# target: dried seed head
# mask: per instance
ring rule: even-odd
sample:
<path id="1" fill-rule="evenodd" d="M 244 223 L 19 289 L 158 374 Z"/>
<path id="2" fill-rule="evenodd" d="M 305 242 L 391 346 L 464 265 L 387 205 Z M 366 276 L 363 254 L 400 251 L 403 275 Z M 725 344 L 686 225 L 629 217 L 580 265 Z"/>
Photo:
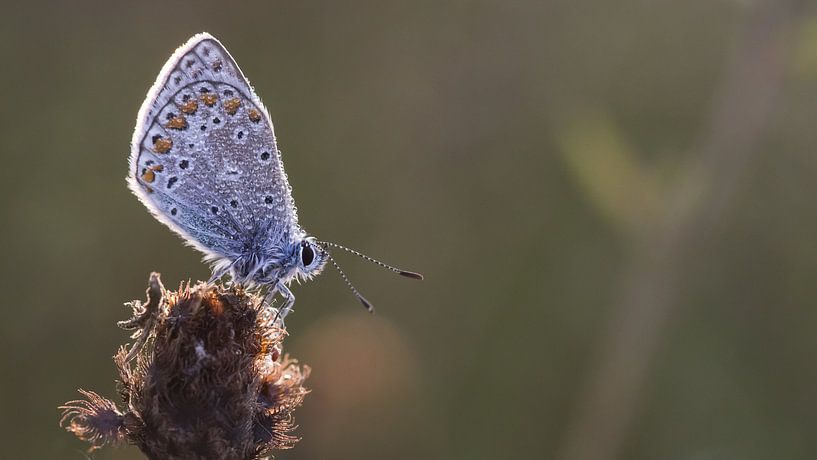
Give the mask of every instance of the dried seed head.
<path id="1" fill-rule="evenodd" d="M 62 407 L 64 414 L 62 421 L 67 429 L 96 448 L 105 444 L 126 440 L 136 445 L 150 458 L 210 458 L 243 459 L 262 458 L 272 450 L 291 448 L 299 439 L 291 434 L 295 426 L 291 414 L 302 402 L 308 392 L 302 385 L 309 373 L 309 368 L 282 354 L 280 348 L 286 332 L 273 326 L 274 311 L 261 305 L 261 299 L 235 288 L 227 289 L 210 285 L 183 286 L 176 292 L 166 292 L 155 273 L 150 280 L 147 303 L 133 302 L 134 318 L 119 324 L 124 328 L 135 329 L 136 345 L 130 350 L 123 348 L 114 356 L 120 375 L 119 391 L 126 411 L 119 411 L 113 403 L 91 392 L 82 392 L 88 400 L 71 402 Z"/>

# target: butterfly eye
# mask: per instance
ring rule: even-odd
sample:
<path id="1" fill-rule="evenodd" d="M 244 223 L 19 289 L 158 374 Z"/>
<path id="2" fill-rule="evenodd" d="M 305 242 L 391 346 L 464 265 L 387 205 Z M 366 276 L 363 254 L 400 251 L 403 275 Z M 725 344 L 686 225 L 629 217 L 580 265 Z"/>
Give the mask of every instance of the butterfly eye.
<path id="1" fill-rule="evenodd" d="M 313 250 L 309 244 L 305 243 L 302 247 L 301 254 L 302 263 L 304 267 L 310 266 L 314 260 L 315 255 Z"/>

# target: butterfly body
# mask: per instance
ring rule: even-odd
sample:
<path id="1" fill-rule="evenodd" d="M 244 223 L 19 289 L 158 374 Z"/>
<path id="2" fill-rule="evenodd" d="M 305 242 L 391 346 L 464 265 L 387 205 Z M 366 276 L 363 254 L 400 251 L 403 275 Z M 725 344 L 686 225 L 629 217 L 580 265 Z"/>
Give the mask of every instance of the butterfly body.
<path id="1" fill-rule="evenodd" d="M 205 259 L 213 265 L 213 280 L 229 274 L 233 281 L 246 286 L 268 286 L 279 293 L 289 293 L 288 305 L 294 300 L 285 285 L 294 279 L 308 279 L 320 272 L 326 261 L 326 253 L 298 224 L 297 212 L 278 148 L 269 114 L 227 50 L 213 36 L 199 33 L 177 50 L 166 63 L 140 109 L 133 137 L 128 178 L 128 185 L 155 217 L 204 254 Z"/>

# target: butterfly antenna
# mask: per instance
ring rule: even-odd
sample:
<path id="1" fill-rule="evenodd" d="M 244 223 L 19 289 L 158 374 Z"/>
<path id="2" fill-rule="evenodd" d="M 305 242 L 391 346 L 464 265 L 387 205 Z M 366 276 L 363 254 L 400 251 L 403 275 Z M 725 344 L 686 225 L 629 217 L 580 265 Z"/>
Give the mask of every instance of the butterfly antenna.
<path id="1" fill-rule="evenodd" d="M 324 251 L 324 253 L 343 279 L 351 291 L 370 313 L 374 313 L 374 308 L 372 304 L 356 289 L 343 271 L 337 263 L 331 256 L 328 251 Z"/>
<path id="2" fill-rule="evenodd" d="M 320 241 L 319 244 L 325 247 L 328 246 L 338 248 L 358 256 L 367 261 L 373 263 L 389 270 L 400 275 L 410 278 L 419 280 L 423 280 L 424 278 L 422 274 L 401 269 L 391 266 L 350 248 L 340 245 L 336 243 Z"/>

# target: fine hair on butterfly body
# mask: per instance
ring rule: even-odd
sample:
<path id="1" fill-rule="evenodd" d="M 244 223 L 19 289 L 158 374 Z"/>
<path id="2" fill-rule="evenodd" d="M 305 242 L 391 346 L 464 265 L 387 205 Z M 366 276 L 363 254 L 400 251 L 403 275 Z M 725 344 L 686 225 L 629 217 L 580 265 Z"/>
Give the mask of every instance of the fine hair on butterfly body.
<path id="1" fill-rule="evenodd" d="M 291 310 L 295 298 L 288 286 L 292 280 L 308 280 L 320 273 L 328 261 L 335 266 L 354 294 L 371 311 L 371 304 L 354 288 L 328 251 L 329 246 L 348 251 L 395 272 L 414 278 L 422 276 L 394 268 L 340 245 L 319 241 L 307 234 L 298 223 L 297 212 L 268 111 L 225 47 L 210 34 L 201 33 L 192 37 L 171 56 L 162 69 L 139 112 L 133 136 L 127 181 L 129 187 L 155 217 L 202 253 L 213 269 L 212 282 L 227 275 L 233 282 L 249 288 L 267 288 L 267 297 L 279 293 L 285 300 L 279 311 L 281 319 Z"/>

